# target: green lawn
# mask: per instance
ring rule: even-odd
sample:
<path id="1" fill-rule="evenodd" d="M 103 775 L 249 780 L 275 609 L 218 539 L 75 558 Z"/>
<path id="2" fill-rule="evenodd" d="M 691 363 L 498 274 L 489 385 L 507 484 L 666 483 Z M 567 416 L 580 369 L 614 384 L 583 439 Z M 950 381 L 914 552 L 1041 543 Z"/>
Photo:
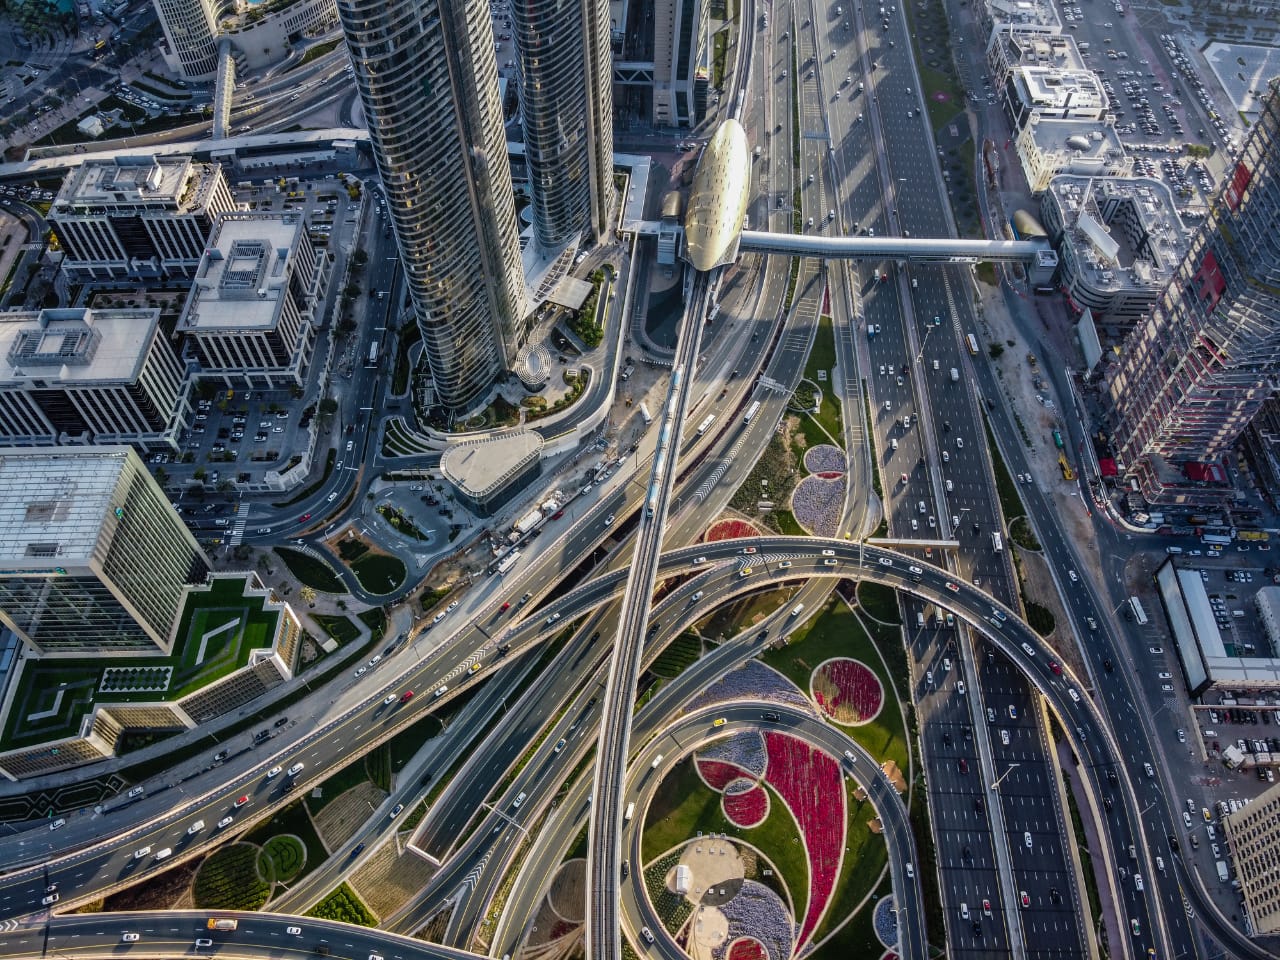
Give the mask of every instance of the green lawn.
<path id="1" fill-rule="evenodd" d="M 348 884 L 343 883 L 305 914 L 308 916 L 371 927 L 377 926 L 377 919 Z"/>
<path id="2" fill-rule="evenodd" d="M 328 855 L 301 800 L 297 800 L 273 815 L 270 819 L 258 824 L 241 840 L 265 847 L 270 846 L 278 837 L 296 837 L 304 847 L 303 864 L 295 877 L 305 875 L 327 859 Z"/>
<path id="3" fill-rule="evenodd" d="M 821 615 L 805 624 L 792 634 L 791 641 L 784 647 L 766 652 L 761 659 L 787 676 L 808 694 L 812 668 L 832 657 L 848 657 L 860 660 L 876 673 L 884 687 L 885 703 L 877 718 L 867 724 L 840 728 L 881 761 L 893 759 L 906 776 L 908 772 L 908 749 L 895 687 L 870 638 L 855 615 L 841 602 L 833 599 Z"/>
<path id="4" fill-rule="evenodd" d="M 701 639 L 695 635 L 684 633 L 671 642 L 657 657 L 651 669 L 656 674 L 670 680 L 696 661 L 701 655 Z"/>
<path id="5" fill-rule="evenodd" d="M 808 534 L 800 524 L 796 521 L 792 512 L 785 510 L 775 510 L 773 515 L 781 531 L 785 535 L 800 536 L 807 536 Z"/>
<path id="6" fill-rule="evenodd" d="M 861 581 L 858 585 L 857 595 L 859 603 L 870 616 L 881 623 L 901 624 L 896 591 L 882 584 L 870 581 Z"/>
<path id="7" fill-rule="evenodd" d="M 802 913 L 808 897 L 808 870 L 804 845 L 797 842 L 799 830 L 789 810 L 774 791 L 764 784 L 770 795 L 770 814 L 761 825 L 748 829 L 739 828 L 725 818 L 720 805 L 720 795 L 706 787 L 697 773 L 691 758 L 686 757 L 675 766 L 656 792 L 646 814 L 642 844 L 642 856 L 646 864 L 676 844 L 695 838 L 698 831 L 723 833 L 732 838 L 739 838 L 758 847 L 774 862 L 789 890 L 798 910 Z"/>
<path id="8" fill-rule="evenodd" d="M 822 399 L 819 411 L 815 418 L 832 439 L 837 445 L 842 446 L 843 431 L 839 398 L 835 391 L 831 372 L 836 364 L 836 355 L 832 317 L 823 315 L 820 319 L 819 328 L 805 368 L 804 378 L 821 387 Z M 819 379 L 820 370 L 828 377 L 825 382 Z"/>
<path id="9" fill-rule="evenodd" d="M 245 595 L 245 579 L 220 577 L 213 580 L 208 590 L 190 591 L 177 627 L 174 649 L 170 655 L 143 655 L 106 661 L 96 657 L 25 661 L 22 678 L 5 723 L 3 749 L 11 749 L 72 735 L 95 704 L 172 701 L 200 689 L 246 665 L 253 651 L 271 645 L 278 622 L 278 614 L 264 609 L 265 598 Z"/>
<path id="10" fill-rule="evenodd" d="M 350 564 L 351 568 L 364 588 L 374 594 L 385 594 L 393 591 L 402 585 L 407 575 L 406 567 L 402 561 L 392 556 L 370 552 Z"/>
<path id="11" fill-rule="evenodd" d="M 318 798 L 312 797 L 308 794 L 304 801 L 313 815 L 317 813 L 347 790 L 370 780 L 368 769 L 364 757 L 359 757 L 331 775 L 320 786 L 322 795 Z"/>
<path id="12" fill-rule="evenodd" d="M 847 924 L 809 955 L 814 960 L 846 960 L 851 957 L 878 957 L 885 952 L 874 930 L 873 919 L 875 902 L 873 900 Z M 891 879 L 886 877 L 876 890 L 877 897 L 882 898 L 893 894 Z"/>
<path id="13" fill-rule="evenodd" d="M 375 607 L 357 614 L 357 618 L 369 628 L 374 639 L 379 640 L 384 636 L 387 623 L 387 618 L 382 609 Z"/>
<path id="14" fill-rule="evenodd" d="M 273 882 L 288 883 L 301 874 L 306 865 L 307 859 L 306 848 L 296 836 L 278 835 L 272 837 L 260 850 L 258 864 L 259 873 Z"/>
<path id="15" fill-rule="evenodd" d="M 396 735 L 387 744 L 392 770 L 398 773 L 407 764 L 424 744 L 442 731 L 444 726 L 434 714 L 424 717 Z"/>
<path id="16" fill-rule="evenodd" d="M 1025 511 L 1018 489 L 996 445 L 988 423 L 984 416 L 984 429 L 992 462 L 1002 512 L 1005 520 L 1024 515 Z"/>
<path id="17" fill-rule="evenodd" d="M 249 843 L 237 842 L 214 851 L 202 863 L 196 875 L 193 887 L 194 902 L 198 908 L 213 909 L 256 910 L 266 902 L 271 886 L 260 877 L 256 868 L 258 848 Z"/>
<path id="18" fill-rule="evenodd" d="M 345 594 L 347 592 L 341 580 L 328 564 L 307 554 L 286 547 L 276 546 L 274 550 L 295 577 L 303 584 L 320 592 Z"/>
<path id="19" fill-rule="evenodd" d="M 312 614 L 312 619 L 326 631 L 331 638 L 343 645 L 359 637 L 359 629 L 350 618 L 342 614 L 332 615 Z"/>

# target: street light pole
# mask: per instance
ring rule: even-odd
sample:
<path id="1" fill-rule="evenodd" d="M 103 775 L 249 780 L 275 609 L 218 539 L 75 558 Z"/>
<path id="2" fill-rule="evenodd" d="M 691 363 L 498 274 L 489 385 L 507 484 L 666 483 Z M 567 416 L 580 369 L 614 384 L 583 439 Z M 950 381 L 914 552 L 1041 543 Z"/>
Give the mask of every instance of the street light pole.
<path id="1" fill-rule="evenodd" d="M 1011 773 L 1021 765 L 1015 762 L 1011 764 L 1007 770 L 990 785 L 989 789 L 992 791 L 996 791 L 1000 783 Z"/>

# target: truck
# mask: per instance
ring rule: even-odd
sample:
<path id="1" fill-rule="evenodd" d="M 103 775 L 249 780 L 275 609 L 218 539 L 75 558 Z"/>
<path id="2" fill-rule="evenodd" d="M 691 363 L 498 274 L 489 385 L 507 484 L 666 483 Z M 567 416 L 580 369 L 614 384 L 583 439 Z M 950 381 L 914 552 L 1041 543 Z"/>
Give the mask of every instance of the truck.
<path id="1" fill-rule="evenodd" d="M 228 932 L 237 930 L 238 926 L 238 920 L 230 918 L 209 918 L 206 925 L 208 930 L 212 930 Z"/>
<path id="2" fill-rule="evenodd" d="M 653 415 L 648 409 L 645 403 L 641 402 L 639 405 L 639 411 L 646 425 L 651 424 L 653 420 Z"/>
<path id="3" fill-rule="evenodd" d="M 1226 883 L 1229 879 L 1229 873 L 1227 865 L 1225 861 L 1219 860 L 1215 862 L 1215 867 L 1220 881 Z"/>
<path id="4" fill-rule="evenodd" d="M 957 368 L 953 367 L 950 370 L 950 379 L 952 383 L 958 382 L 959 378 L 959 374 Z"/>
<path id="5" fill-rule="evenodd" d="M 528 534 L 542 524 L 546 518 L 540 507 L 532 510 L 517 520 L 513 527 L 516 532 L 522 535 Z"/>
<path id="6" fill-rule="evenodd" d="M 622 371 L 619 378 L 623 381 L 627 381 L 633 375 L 635 368 L 633 364 L 627 364 Z"/>

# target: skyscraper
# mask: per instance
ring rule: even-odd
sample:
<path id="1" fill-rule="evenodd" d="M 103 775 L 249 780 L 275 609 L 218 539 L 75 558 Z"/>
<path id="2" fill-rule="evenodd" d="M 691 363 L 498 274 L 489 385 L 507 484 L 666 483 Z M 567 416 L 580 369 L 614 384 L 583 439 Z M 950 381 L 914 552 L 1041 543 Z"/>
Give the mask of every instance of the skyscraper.
<path id="1" fill-rule="evenodd" d="M 533 207 L 533 221 L 539 245 L 552 251 L 589 228 L 596 241 L 607 231 L 612 195 L 612 88 L 608 3 L 597 0 L 533 0 L 512 5 L 522 115 Z"/>
<path id="2" fill-rule="evenodd" d="M 438 403 L 461 410 L 474 403 L 514 359 L 519 349 L 526 298 L 516 223 L 513 190 L 499 98 L 493 32 L 488 4 L 480 0 L 340 0 L 338 6 L 417 319 L 421 329 Z"/>
<path id="3" fill-rule="evenodd" d="M 1201 505 L 1220 501 L 1226 491 L 1223 458 L 1275 388 L 1280 374 L 1280 82 L 1274 80 L 1262 109 L 1207 218 L 1192 241 L 1186 257 L 1144 321 L 1140 322 L 1124 341 L 1121 358 L 1110 385 L 1121 462 L 1150 503 Z"/>

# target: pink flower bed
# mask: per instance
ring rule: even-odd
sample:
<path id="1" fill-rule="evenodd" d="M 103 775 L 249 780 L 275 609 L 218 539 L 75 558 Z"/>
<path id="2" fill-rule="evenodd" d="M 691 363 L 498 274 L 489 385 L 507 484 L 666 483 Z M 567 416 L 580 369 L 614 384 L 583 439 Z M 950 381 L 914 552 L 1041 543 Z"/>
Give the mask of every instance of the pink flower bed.
<path id="1" fill-rule="evenodd" d="M 714 523 L 706 532 L 704 539 L 707 542 L 744 538 L 750 538 L 760 536 L 759 531 L 751 523 L 736 519 L 726 519 Z"/>
<path id="2" fill-rule="evenodd" d="M 838 876 L 845 842 L 847 817 L 843 782 L 838 763 L 827 754 L 792 736 L 774 732 L 764 734 L 768 761 L 765 779 L 787 805 L 799 826 L 809 864 L 810 892 L 802 926 L 796 942 L 797 950 L 803 949 L 827 908 Z"/>
<path id="3" fill-rule="evenodd" d="M 764 821 L 769 811 L 769 799 L 767 791 L 761 787 L 752 785 L 747 791 L 731 793 L 728 789 L 723 795 L 721 802 L 724 815 L 735 825 L 744 828 L 755 827 Z M 731 788 L 737 784 L 730 784 Z"/>
<path id="4" fill-rule="evenodd" d="M 698 759 L 696 763 L 698 772 L 708 787 L 718 792 L 723 791 L 728 784 L 739 779 L 754 779 L 750 772 L 734 764 L 716 760 L 704 760 Z"/>
<path id="5" fill-rule="evenodd" d="M 884 705 L 884 690 L 877 675 L 863 662 L 848 658 L 832 658 L 816 667 L 810 677 L 811 694 L 818 705 L 827 715 L 838 723 L 846 725 L 858 725 L 868 723 L 876 717 Z"/>
<path id="6" fill-rule="evenodd" d="M 726 960 L 768 960 L 768 956 L 763 945 L 753 937 L 741 937 L 733 942 L 727 951 Z"/>

